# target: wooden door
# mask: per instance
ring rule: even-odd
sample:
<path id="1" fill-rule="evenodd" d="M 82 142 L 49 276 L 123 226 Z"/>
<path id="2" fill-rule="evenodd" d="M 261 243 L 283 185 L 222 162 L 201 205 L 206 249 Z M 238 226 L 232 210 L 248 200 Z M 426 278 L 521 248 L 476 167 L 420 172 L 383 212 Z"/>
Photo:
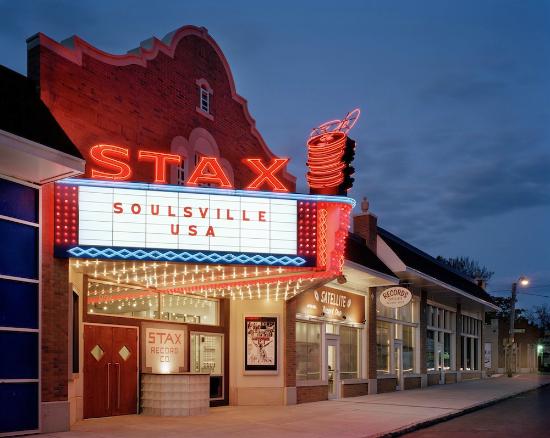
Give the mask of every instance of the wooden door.
<path id="1" fill-rule="evenodd" d="M 113 383 L 112 374 L 112 364 L 111 360 L 113 336 L 112 327 L 107 326 L 89 325 L 84 325 L 84 418 L 111 416 L 111 388 Z"/>
<path id="2" fill-rule="evenodd" d="M 133 414 L 137 413 L 137 380 L 138 354 L 137 329 L 133 328 L 93 325 L 84 325 L 84 418 L 102 417 L 116 415 Z"/>
<path id="3" fill-rule="evenodd" d="M 135 414 L 137 407 L 137 375 L 138 369 L 137 330 L 133 328 L 113 327 L 113 339 L 112 358 L 114 378 L 114 383 L 112 393 L 112 415 L 116 415 Z"/>

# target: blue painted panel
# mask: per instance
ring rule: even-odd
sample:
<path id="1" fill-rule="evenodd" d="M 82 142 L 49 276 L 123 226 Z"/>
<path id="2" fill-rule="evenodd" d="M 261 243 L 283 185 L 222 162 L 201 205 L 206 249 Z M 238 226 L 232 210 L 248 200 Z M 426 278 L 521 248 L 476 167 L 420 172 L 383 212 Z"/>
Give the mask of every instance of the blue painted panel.
<path id="1" fill-rule="evenodd" d="M 20 282 L 10 280 L 0 279 L 0 326 L 8 327 L 29 328 L 38 329 L 38 284 Z"/>
<path id="2" fill-rule="evenodd" d="M 39 387 L 38 383 L 0 383 L 0 433 L 12 432 L 38 429 L 39 422 L 38 417 L 39 413 L 38 408 L 38 395 Z"/>
<path id="3" fill-rule="evenodd" d="M 38 228 L 36 227 L 3 220 L 0 220 L 0 234 L 1 238 L 0 251 L 0 274 L 25 278 L 38 279 Z"/>
<path id="4" fill-rule="evenodd" d="M 0 360 L 0 379 L 38 379 L 38 333 L 0 331 L 0 350 L 2 353 L 2 360 Z"/>
<path id="5" fill-rule="evenodd" d="M 33 188 L 0 178 L 0 215 L 7 216 L 32 222 L 38 222 L 38 207 L 39 195 L 38 190 Z"/>

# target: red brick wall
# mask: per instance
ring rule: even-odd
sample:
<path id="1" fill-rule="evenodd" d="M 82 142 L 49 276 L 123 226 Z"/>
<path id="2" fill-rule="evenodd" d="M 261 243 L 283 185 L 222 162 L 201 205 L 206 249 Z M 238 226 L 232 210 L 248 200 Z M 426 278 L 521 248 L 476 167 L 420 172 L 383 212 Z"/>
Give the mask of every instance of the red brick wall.
<path id="1" fill-rule="evenodd" d="M 366 395 L 368 394 L 368 383 L 358 383 L 354 384 L 349 384 L 343 385 L 343 397 L 354 397 Z"/>
<path id="2" fill-rule="evenodd" d="M 367 345 L 368 351 L 368 379 L 377 379 L 376 334 L 376 320 L 377 316 L 376 309 L 376 287 L 370 287 L 367 299 L 368 305 L 367 309 L 368 313 L 367 317 L 368 325 L 367 323 L 368 339 Z"/>
<path id="3" fill-rule="evenodd" d="M 392 392 L 396 390 L 397 380 L 398 379 L 392 378 L 389 378 L 385 379 L 378 379 L 377 382 L 377 393 L 379 393 Z"/>
<path id="4" fill-rule="evenodd" d="M 297 404 L 319 401 L 328 400 L 328 385 L 321 386 L 315 386 L 297 387 Z"/>
<path id="5" fill-rule="evenodd" d="M 404 389 L 406 390 L 413 389 L 417 389 L 421 388 L 421 378 L 419 377 L 407 377 L 409 378 L 404 378 Z"/>
<path id="6" fill-rule="evenodd" d="M 284 361 L 285 383 L 285 387 L 296 387 L 296 307 L 297 299 L 291 299 L 285 303 L 285 325 L 284 348 Z"/>
<path id="7" fill-rule="evenodd" d="M 41 365 L 42 379 L 42 402 L 67 400 L 68 390 L 68 326 L 69 302 L 68 260 L 61 260 L 53 257 L 53 184 L 48 184 L 42 188 L 42 201 L 43 205 L 42 216 L 42 322 L 41 330 L 42 341 L 42 361 Z"/>
<path id="8" fill-rule="evenodd" d="M 254 173 L 240 162 L 243 157 L 258 157 L 269 163 L 273 156 L 266 148 L 248 113 L 246 103 L 234 90 L 234 82 L 223 54 L 205 30 L 189 26 L 176 30 L 169 46 L 158 41 L 150 55 L 130 55 L 117 57 L 105 54 L 77 38 L 73 41 L 75 47 L 70 49 L 41 34 L 29 43 L 28 65 L 30 77 L 39 81 L 41 97 L 59 123 L 88 161 L 90 146 L 103 143 L 131 148 L 131 164 L 134 170 L 133 180 L 149 182 L 153 181 L 153 163 L 137 161 L 137 148 L 168 153 L 173 139 L 178 136 L 188 139 L 192 130 L 199 127 L 206 129 L 215 139 L 222 157 L 228 160 L 234 171 L 236 188 L 242 188 L 254 178 Z M 199 93 L 196 81 L 205 78 L 213 90 L 211 111 L 215 119 L 210 119 L 197 112 Z M 287 173 L 282 179 L 292 192 L 295 188 L 295 178 Z M 86 177 L 90 176 L 91 165 L 87 164 Z"/>

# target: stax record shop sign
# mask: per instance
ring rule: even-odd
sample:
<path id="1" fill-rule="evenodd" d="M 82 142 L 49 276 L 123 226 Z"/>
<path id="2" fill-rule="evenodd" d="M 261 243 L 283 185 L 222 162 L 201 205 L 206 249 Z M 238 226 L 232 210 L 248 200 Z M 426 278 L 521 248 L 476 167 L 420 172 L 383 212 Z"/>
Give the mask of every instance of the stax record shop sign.
<path id="1" fill-rule="evenodd" d="M 391 287 L 381 292 L 379 299 L 381 304 L 386 307 L 393 308 L 398 308 L 402 307 L 406 305 L 411 301 L 412 297 L 412 293 L 407 289 L 403 287 Z"/>

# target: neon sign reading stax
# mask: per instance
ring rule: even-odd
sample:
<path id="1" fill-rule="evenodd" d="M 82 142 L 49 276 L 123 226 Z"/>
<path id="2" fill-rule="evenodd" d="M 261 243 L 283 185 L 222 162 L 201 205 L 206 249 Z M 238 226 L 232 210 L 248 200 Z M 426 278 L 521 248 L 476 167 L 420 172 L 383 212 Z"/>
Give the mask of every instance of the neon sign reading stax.
<path id="1" fill-rule="evenodd" d="M 90 156 L 94 165 L 91 171 L 92 178 L 122 181 L 131 179 L 133 171 L 129 163 L 130 157 L 130 149 L 123 147 L 105 144 L 97 144 L 90 149 Z M 289 158 L 274 158 L 270 164 L 264 164 L 260 158 L 246 158 L 242 160 L 257 176 L 245 187 L 249 190 L 259 190 L 266 187 L 276 192 L 289 192 L 288 188 L 281 182 L 277 175 L 287 164 Z M 191 186 L 196 186 L 200 184 L 213 184 L 223 188 L 232 188 L 231 182 L 216 157 L 203 156 L 197 164 L 194 170 L 184 184 Z M 153 164 L 154 178 L 154 183 L 167 184 L 167 168 L 171 165 L 181 166 L 183 159 L 180 155 L 144 150 L 138 150 L 138 161 L 149 162 Z"/>

